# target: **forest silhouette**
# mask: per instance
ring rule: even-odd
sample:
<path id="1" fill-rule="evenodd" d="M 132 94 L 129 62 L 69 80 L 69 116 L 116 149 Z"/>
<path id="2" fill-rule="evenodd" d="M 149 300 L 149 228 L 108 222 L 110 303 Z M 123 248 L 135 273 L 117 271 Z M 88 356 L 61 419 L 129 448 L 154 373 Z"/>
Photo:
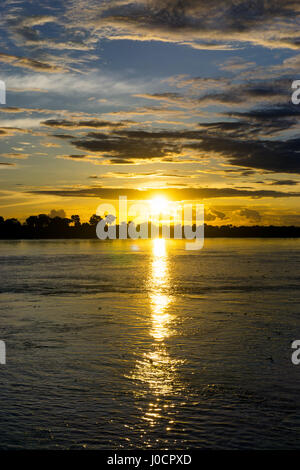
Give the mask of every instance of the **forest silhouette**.
<path id="1" fill-rule="evenodd" d="M 97 223 L 103 219 L 99 216 L 94 214 L 90 217 L 89 222 L 81 222 L 79 215 L 72 215 L 71 218 L 57 216 L 53 217 L 45 214 L 38 214 L 27 218 L 23 224 L 16 218 L 3 219 L 0 215 L 0 239 L 90 239 L 97 238 L 96 229 Z M 230 224 L 219 226 L 215 226 L 204 224 L 204 232 L 206 238 L 215 237 L 230 237 L 234 238 L 245 237 L 254 237 L 273 238 L 277 237 L 290 238 L 296 238 L 300 237 L 300 227 L 292 226 L 261 226 L 257 225 L 249 226 L 234 226 Z M 174 238 L 174 226 L 170 226 L 170 238 Z M 116 228 L 117 238 L 119 238 L 119 227 L 117 224 Z M 160 237 L 162 232 L 162 228 L 160 225 L 159 230 Z M 184 232 L 182 227 L 182 238 L 184 238 Z M 139 224 L 135 227 L 139 231 Z M 192 225 L 194 231 L 196 229 L 195 225 Z"/>

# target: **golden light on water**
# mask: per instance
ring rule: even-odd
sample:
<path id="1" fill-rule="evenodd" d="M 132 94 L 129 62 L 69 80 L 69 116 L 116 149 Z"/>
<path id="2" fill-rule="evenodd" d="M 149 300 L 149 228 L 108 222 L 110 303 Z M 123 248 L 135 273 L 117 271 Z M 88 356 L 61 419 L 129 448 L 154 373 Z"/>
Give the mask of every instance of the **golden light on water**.
<path id="1" fill-rule="evenodd" d="M 144 392 L 145 394 L 150 392 L 152 397 L 142 415 L 142 420 L 146 422 L 148 426 L 153 427 L 164 418 L 169 425 L 169 409 L 173 407 L 173 403 L 164 404 L 164 397 L 174 394 L 179 386 L 177 367 L 183 361 L 170 357 L 165 342 L 172 334 L 172 323 L 175 319 L 175 315 L 171 310 L 175 300 L 172 291 L 170 280 L 170 272 L 168 255 L 166 245 L 166 240 L 158 238 L 152 241 L 152 255 L 147 286 L 149 295 L 150 316 L 151 326 L 149 330 L 150 335 L 153 339 L 149 352 L 144 353 L 141 359 L 137 361 L 133 372 L 131 378 L 144 384 L 146 388 Z"/>
<path id="2" fill-rule="evenodd" d="M 152 328 L 151 333 L 154 338 L 159 341 L 162 341 L 165 337 L 169 336 L 170 331 L 167 325 L 170 320 L 170 316 L 168 313 L 164 313 L 165 308 L 170 302 L 167 296 L 162 296 L 158 295 L 152 297 L 153 312 L 152 317 Z"/>
<path id="3" fill-rule="evenodd" d="M 155 276 L 156 277 L 160 274 L 159 271 L 161 270 L 160 268 L 164 267 L 165 269 L 166 265 L 161 258 L 166 255 L 166 243 L 165 239 L 161 238 L 157 238 L 153 240 L 153 255 L 158 259 L 154 260 L 153 267 L 155 267 L 155 263 L 157 265 L 158 269 L 156 269 Z"/>
<path id="4" fill-rule="evenodd" d="M 152 327 L 151 334 L 155 339 L 160 341 L 171 334 L 167 324 L 170 322 L 170 315 L 167 310 L 171 302 L 171 298 L 168 294 L 169 288 L 170 288 L 169 283 L 168 263 L 166 249 L 166 240 L 158 238 L 153 240 L 153 256 L 150 283 L 151 288 L 150 293 L 150 303 L 152 311 Z"/>

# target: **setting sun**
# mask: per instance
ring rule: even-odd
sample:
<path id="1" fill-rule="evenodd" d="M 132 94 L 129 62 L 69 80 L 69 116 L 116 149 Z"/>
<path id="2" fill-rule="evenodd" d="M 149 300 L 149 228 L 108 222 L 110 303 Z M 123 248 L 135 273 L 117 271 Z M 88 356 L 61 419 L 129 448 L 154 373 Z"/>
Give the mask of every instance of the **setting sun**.
<path id="1" fill-rule="evenodd" d="M 160 214 L 166 212 L 166 211 L 168 208 L 168 201 L 166 198 L 158 196 L 159 197 L 156 197 L 150 201 L 150 205 L 152 214 Z"/>

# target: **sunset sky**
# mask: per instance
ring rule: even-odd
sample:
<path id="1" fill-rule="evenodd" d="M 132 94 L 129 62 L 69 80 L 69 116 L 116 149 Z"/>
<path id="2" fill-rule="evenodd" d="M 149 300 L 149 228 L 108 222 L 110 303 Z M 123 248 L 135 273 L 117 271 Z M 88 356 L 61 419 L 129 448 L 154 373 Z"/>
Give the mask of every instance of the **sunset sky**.
<path id="1" fill-rule="evenodd" d="M 67 215 L 78 214 L 86 221 L 103 199 L 111 200 L 125 194 L 130 199 L 147 199 L 159 194 L 176 201 L 193 200 L 205 204 L 206 222 L 212 224 L 261 224 L 300 225 L 299 202 L 300 191 L 299 138 L 300 107 L 291 103 L 292 81 L 300 78 L 300 34 L 299 21 L 300 5 L 298 1 L 188 0 L 94 0 L 36 1 L 8 0 L 1 3 L 0 76 L 7 88 L 6 105 L 0 105 L 1 170 L 0 215 L 23 220 L 30 215 L 64 209 Z"/>

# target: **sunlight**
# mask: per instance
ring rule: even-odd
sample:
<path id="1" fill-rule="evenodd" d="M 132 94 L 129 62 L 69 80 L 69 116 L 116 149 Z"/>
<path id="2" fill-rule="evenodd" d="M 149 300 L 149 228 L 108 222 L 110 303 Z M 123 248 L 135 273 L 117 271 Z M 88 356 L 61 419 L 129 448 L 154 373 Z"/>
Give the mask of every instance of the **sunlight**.
<path id="1" fill-rule="evenodd" d="M 150 201 L 151 213 L 157 215 L 166 212 L 166 211 L 168 208 L 168 201 L 166 198 L 159 196 L 151 200 Z"/>
<path id="2" fill-rule="evenodd" d="M 168 263 L 166 257 L 166 240 L 157 238 L 153 240 L 153 253 L 151 287 L 152 287 L 150 296 L 152 309 L 152 327 L 151 334 L 157 341 L 161 341 L 170 334 L 168 324 L 170 320 L 170 316 L 167 311 L 167 309 L 171 301 L 171 297 L 165 294 L 164 290 L 169 287 L 168 276 Z"/>
<path id="3" fill-rule="evenodd" d="M 153 340 L 150 350 L 144 353 L 143 357 L 136 362 L 135 368 L 129 376 L 130 379 L 134 379 L 147 385 L 153 397 L 144 411 L 141 420 L 147 423 L 144 430 L 149 426 L 154 427 L 160 420 L 168 418 L 169 410 L 175 405 L 171 402 L 162 407 L 161 402 L 164 397 L 183 387 L 178 376 L 178 369 L 179 365 L 183 364 L 183 360 L 176 359 L 170 356 L 165 345 L 165 341 L 173 334 L 172 323 L 175 318 L 175 314 L 171 311 L 171 307 L 174 301 L 170 279 L 170 269 L 167 248 L 166 250 L 167 241 L 162 238 L 152 239 L 152 258 L 149 271 L 148 285 L 149 293 L 149 299 L 151 312 L 149 333 Z"/>
<path id="4" fill-rule="evenodd" d="M 155 339 L 157 341 L 161 341 L 170 335 L 170 330 L 168 325 L 171 318 L 169 314 L 165 312 L 165 311 L 170 303 L 170 297 L 158 294 L 152 296 L 151 300 L 153 312 L 152 315 L 152 325 L 151 334 Z"/>
<path id="5" fill-rule="evenodd" d="M 165 256 L 166 256 L 166 243 L 165 239 L 161 238 L 157 238 L 153 240 L 153 253 L 155 257 L 159 258 Z M 157 269 L 155 274 L 158 275 L 159 273 L 159 269 Z M 162 264 L 160 264 L 160 267 L 162 267 Z"/>

